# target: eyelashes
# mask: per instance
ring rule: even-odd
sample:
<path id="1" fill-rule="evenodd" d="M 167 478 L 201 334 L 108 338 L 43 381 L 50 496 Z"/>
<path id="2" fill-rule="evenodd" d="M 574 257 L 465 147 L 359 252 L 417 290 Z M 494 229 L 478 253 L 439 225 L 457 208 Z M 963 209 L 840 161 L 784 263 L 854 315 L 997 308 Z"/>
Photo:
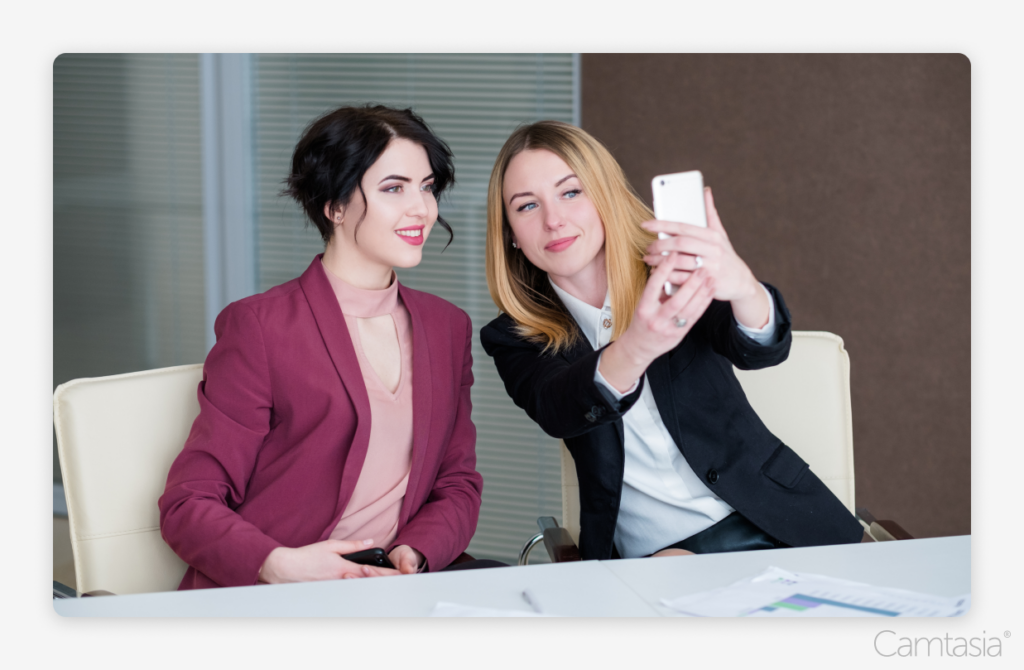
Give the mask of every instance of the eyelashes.
<path id="1" fill-rule="evenodd" d="M 562 198 L 569 200 L 574 199 L 583 192 L 581 188 L 574 188 L 566 191 L 562 194 Z M 531 211 L 537 207 L 537 203 L 533 202 L 527 202 L 517 208 L 515 212 Z"/>
<path id="2" fill-rule="evenodd" d="M 404 186 L 401 184 L 396 184 L 382 189 L 381 192 L 388 193 L 399 193 L 404 190 Z M 420 187 L 420 191 L 434 193 L 436 188 L 435 183 L 431 182 Z"/>

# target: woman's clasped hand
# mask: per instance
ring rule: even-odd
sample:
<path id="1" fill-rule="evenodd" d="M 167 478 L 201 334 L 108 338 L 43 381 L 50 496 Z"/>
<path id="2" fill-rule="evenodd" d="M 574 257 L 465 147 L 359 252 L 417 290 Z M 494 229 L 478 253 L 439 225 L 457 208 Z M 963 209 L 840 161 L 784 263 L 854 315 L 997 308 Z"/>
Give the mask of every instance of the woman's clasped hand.
<path id="1" fill-rule="evenodd" d="M 365 550 L 373 546 L 373 539 L 358 541 L 328 540 L 297 548 L 279 547 L 273 550 L 267 558 L 260 572 L 260 581 L 266 583 L 285 583 L 411 574 L 418 572 L 423 562 L 423 555 L 407 545 L 396 546 L 389 554 L 389 558 L 396 569 L 357 564 L 345 559 L 344 555 Z"/>

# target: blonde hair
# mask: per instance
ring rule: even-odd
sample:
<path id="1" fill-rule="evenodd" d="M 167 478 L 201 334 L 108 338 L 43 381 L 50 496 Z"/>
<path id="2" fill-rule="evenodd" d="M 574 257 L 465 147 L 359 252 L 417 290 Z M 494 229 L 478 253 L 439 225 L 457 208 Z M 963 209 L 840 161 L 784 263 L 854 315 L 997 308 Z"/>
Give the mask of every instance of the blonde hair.
<path id="1" fill-rule="evenodd" d="M 638 225 L 654 216 L 630 185 L 618 163 L 601 143 L 580 128 L 559 121 L 541 121 L 517 129 L 509 138 L 500 151 L 491 175 L 488 190 L 486 250 L 486 276 L 491 297 L 497 306 L 517 322 L 519 335 L 530 341 L 544 345 L 545 350 L 554 353 L 566 348 L 580 336 L 578 327 L 557 298 L 545 273 L 528 261 L 523 253 L 511 251 L 512 233 L 504 208 L 503 181 L 508 165 L 521 151 L 545 149 L 560 157 L 579 179 L 583 191 L 594 205 L 605 230 L 605 261 L 614 324 L 612 339 L 616 339 L 628 328 L 650 272 L 642 259 L 646 248 L 655 236 Z"/>

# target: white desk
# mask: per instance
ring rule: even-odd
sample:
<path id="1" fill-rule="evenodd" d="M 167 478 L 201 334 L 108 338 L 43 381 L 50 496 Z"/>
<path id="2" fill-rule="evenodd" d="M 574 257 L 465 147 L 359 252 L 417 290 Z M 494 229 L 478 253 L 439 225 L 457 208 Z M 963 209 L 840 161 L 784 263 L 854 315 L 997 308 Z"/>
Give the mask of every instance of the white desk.
<path id="1" fill-rule="evenodd" d="M 670 598 L 723 586 L 759 573 L 771 565 L 795 572 L 808 572 L 949 597 L 970 592 L 970 536 L 653 559 L 588 562 L 285 585 L 261 586 L 59 600 L 53 600 L 55 611 L 62 616 L 134 617 L 143 616 L 172 617 L 330 616 L 334 617 L 427 616 L 439 601 L 498 609 L 531 611 L 521 595 L 525 587 L 541 599 L 546 612 L 563 616 L 596 617 L 672 616 L 672 612 L 658 603 L 662 597 Z"/>
<path id="2" fill-rule="evenodd" d="M 935 595 L 953 597 L 971 593 L 970 536 L 855 544 L 700 555 L 653 559 L 635 559 L 601 562 L 604 567 L 617 576 L 663 616 L 680 616 L 660 603 L 661 598 L 673 598 L 729 585 L 744 578 L 754 576 L 771 565 L 792 572 L 817 574 L 867 583 L 875 586 L 898 588 Z"/>
<path id="3" fill-rule="evenodd" d="M 147 594 L 54 600 L 54 609 L 63 616 L 257 617 L 312 616 L 349 617 L 426 617 L 439 601 L 505 610 L 533 611 L 522 597 L 523 590 L 528 587 L 552 614 L 567 616 L 659 616 L 657 612 L 630 588 L 605 568 L 602 562 L 589 562 L 459 571 L 427 574 L 280 585 L 270 585 Z"/>

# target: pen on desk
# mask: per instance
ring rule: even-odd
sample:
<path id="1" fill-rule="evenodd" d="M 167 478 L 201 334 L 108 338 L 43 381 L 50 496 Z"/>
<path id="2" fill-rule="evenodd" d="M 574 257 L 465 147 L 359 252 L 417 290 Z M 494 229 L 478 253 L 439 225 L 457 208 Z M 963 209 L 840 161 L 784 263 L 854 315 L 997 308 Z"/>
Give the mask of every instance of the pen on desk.
<path id="1" fill-rule="evenodd" d="M 539 601 L 529 588 L 525 588 L 522 593 L 524 599 L 537 614 L 545 614 L 541 607 Z"/>

